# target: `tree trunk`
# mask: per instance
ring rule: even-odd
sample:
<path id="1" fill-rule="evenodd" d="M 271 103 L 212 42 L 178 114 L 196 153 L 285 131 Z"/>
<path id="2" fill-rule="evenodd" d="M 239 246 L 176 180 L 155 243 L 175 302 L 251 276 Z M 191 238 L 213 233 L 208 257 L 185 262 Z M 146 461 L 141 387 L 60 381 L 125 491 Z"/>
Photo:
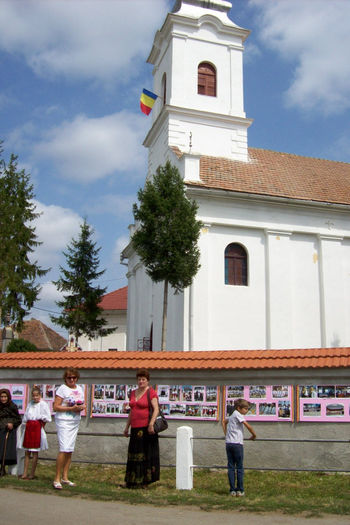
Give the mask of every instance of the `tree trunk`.
<path id="1" fill-rule="evenodd" d="M 167 322 L 167 316 L 168 296 L 168 280 L 164 280 L 164 286 L 163 307 L 163 311 L 162 332 L 161 351 L 166 351 L 166 342 Z"/>

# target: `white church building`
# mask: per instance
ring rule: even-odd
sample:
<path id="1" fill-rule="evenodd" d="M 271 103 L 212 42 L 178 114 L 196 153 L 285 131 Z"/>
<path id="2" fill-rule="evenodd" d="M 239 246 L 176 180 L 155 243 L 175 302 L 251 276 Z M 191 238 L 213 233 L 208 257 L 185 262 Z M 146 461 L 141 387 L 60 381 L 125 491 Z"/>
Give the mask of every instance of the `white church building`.
<path id="1" fill-rule="evenodd" d="M 350 346 L 350 164 L 306 157 L 248 147 L 247 131 L 252 121 L 245 116 L 243 91 L 243 64 L 244 43 L 250 31 L 237 26 L 227 17 L 232 2 L 221 0 L 178 0 L 155 37 L 148 60 L 153 66 L 153 91 L 164 98 L 154 105 L 151 127 L 144 141 L 149 153 L 148 178 L 168 160 L 179 168 L 186 184 L 188 197 L 198 202 L 198 217 L 203 223 L 199 242 L 201 267 L 191 286 L 178 296 L 169 291 L 167 335 L 167 351 L 308 348 Z M 130 242 L 121 257 L 128 260 L 128 295 L 127 350 L 137 350 L 143 340 L 154 351 L 160 350 L 161 339 L 163 284 L 151 281 Z"/>

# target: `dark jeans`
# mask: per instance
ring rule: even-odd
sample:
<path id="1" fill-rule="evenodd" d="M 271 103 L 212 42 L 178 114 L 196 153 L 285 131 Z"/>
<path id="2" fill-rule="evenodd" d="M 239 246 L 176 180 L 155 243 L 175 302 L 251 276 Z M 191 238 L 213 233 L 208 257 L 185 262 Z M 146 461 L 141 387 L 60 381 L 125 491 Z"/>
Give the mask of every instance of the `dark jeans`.
<path id="1" fill-rule="evenodd" d="M 237 491 L 243 492 L 244 490 L 243 479 L 244 475 L 243 462 L 244 451 L 243 453 L 243 445 L 241 444 L 226 443 L 226 450 L 228 462 L 228 476 L 230 487 L 230 492 Z"/>

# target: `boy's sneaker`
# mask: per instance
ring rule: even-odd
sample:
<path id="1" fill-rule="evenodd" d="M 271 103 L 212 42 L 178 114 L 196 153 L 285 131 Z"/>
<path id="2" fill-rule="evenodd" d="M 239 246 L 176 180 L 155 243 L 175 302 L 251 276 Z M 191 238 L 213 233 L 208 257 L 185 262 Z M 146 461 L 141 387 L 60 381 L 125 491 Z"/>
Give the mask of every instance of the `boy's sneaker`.
<path id="1" fill-rule="evenodd" d="M 235 497 L 236 495 L 236 491 L 231 491 L 230 494 L 231 496 Z"/>
<path id="2" fill-rule="evenodd" d="M 236 492 L 236 496 L 240 497 L 245 496 L 245 492 L 243 491 L 244 492 L 238 491 Z"/>

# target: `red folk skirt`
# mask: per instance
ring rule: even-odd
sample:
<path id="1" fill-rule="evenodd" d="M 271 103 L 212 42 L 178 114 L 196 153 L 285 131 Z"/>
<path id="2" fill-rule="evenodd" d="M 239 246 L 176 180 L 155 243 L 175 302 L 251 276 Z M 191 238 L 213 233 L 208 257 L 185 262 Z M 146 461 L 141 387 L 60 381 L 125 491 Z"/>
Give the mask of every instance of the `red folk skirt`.
<path id="1" fill-rule="evenodd" d="M 39 449 L 41 441 L 41 430 L 42 426 L 39 420 L 30 420 L 26 422 L 25 434 L 23 441 L 23 449 Z"/>

